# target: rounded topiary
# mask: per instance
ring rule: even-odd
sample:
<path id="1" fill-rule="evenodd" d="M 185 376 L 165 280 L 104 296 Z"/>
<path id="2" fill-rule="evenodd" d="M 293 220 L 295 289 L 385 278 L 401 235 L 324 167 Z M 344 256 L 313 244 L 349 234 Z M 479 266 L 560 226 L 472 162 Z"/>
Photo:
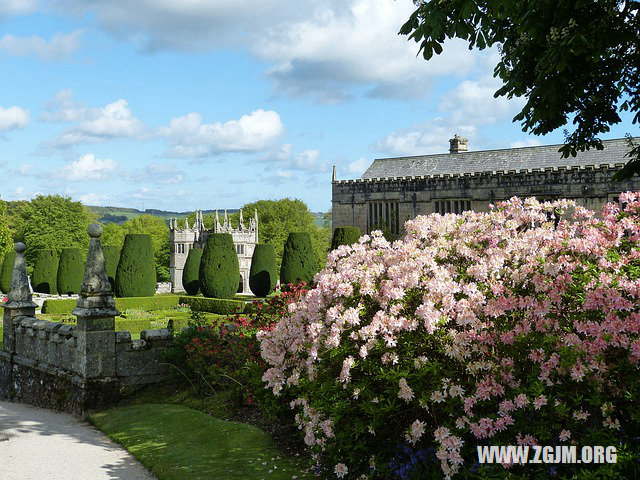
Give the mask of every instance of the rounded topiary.
<path id="1" fill-rule="evenodd" d="M 336 228 L 333 233 L 331 244 L 331 252 L 337 248 L 342 245 L 351 245 L 357 242 L 361 235 L 360 227 L 352 226 L 342 226 Z"/>
<path id="2" fill-rule="evenodd" d="M 200 290 L 205 297 L 216 298 L 233 298 L 238 289 L 238 280 L 240 276 L 238 259 L 231 234 L 225 233 L 213 233 L 208 238 L 202 255 L 199 272 L 199 276 Z"/>
<path id="3" fill-rule="evenodd" d="M 156 288 L 156 276 L 155 261 L 151 238 L 149 234 L 126 234 L 118 265 L 116 270 L 115 285 L 115 295 L 118 297 L 137 297 L 154 296 Z"/>
<path id="4" fill-rule="evenodd" d="M 317 272 L 317 267 L 316 258 L 313 251 L 310 237 L 308 233 L 298 232 L 290 233 L 284 247 L 280 275 L 280 279 L 281 285 L 296 284 L 302 281 L 310 283 Z"/>
<path id="5" fill-rule="evenodd" d="M 267 244 L 257 244 L 253 252 L 249 277 L 249 286 L 254 295 L 261 297 L 265 297 L 275 288 L 277 281 L 277 272 L 275 251 L 273 245 Z"/>
<path id="6" fill-rule="evenodd" d="M 11 250 L 5 254 L 0 273 L 0 289 L 3 293 L 8 294 L 10 290 L 12 276 L 16 253 L 12 248 Z"/>
<path id="7" fill-rule="evenodd" d="M 58 265 L 57 274 L 57 291 L 61 294 L 76 294 L 80 293 L 84 272 L 85 254 L 81 248 L 64 248 L 61 252 Z"/>
<path id="8" fill-rule="evenodd" d="M 182 284 L 185 291 L 188 295 L 196 295 L 200 289 L 199 282 L 199 272 L 203 251 L 201 248 L 190 248 L 182 273 Z"/>
<path id="9" fill-rule="evenodd" d="M 120 258 L 121 248 L 116 246 L 103 246 L 103 252 L 105 260 L 105 267 L 108 278 L 111 285 L 112 290 L 115 291 L 115 280 L 118 263 Z"/>
<path id="10" fill-rule="evenodd" d="M 35 251 L 35 259 L 32 280 L 33 291 L 38 293 L 53 294 L 57 294 L 57 282 L 58 256 L 54 250 L 48 249 L 41 249 Z"/>

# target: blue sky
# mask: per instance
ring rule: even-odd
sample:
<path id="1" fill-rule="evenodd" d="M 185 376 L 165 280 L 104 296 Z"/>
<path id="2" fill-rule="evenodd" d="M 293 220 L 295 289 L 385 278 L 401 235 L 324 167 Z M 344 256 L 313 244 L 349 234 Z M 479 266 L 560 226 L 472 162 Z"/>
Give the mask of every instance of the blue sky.
<path id="1" fill-rule="evenodd" d="M 0 195 L 5 200 L 28 199 L 38 194 L 62 194 L 87 204 L 177 210 L 234 208 L 259 199 L 291 197 L 303 199 L 313 211 L 329 211 L 331 204 L 331 165 L 336 165 L 339 179 L 358 178 L 374 158 L 446 152 L 454 132 L 467 137 L 472 150 L 563 142 L 562 129 L 543 138 L 528 135 L 510 121 L 523 105 L 522 100 L 493 99 L 499 84 L 491 75 L 498 56 L 495 51 L 472 52 L 461 42 L 450 42 L 442 55 L 427 63 L 417 55 L 417 45 L 396 34 L 415 7 L 410 0 L 116 0 L 105 2 L 94 0 L 3 0 L 0 5 L 0 61 L 3 65 L 0 98 L 0 164 L 5 172 Z M 627 118 L 605 138 L 618 138 L 633 130 Z"/>

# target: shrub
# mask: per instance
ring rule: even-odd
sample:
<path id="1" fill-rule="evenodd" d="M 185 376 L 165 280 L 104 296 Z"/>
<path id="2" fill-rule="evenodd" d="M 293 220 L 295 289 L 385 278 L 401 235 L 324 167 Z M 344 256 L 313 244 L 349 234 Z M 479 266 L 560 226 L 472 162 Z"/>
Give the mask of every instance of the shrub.
<path id="1" fill-rule="evenodd" d="M 290 233 L 284 247 L 282 262 L 280 273 L 280 283 L 284 285 L 287 284 L 296 284 L 302 281 L 310 284 L 317 270 L 316 260 L 312 248 L 310 237 L 308 233 Z"/>
<path id="2" fill-rule="evenodd" d="M 259 334 L 262 356 L 270 366 L 263 378 L 273 393 L 296 408 L 297 420 L 308 444 L 331 473 L 348 471 L 349 479 L 369 474 L 374 463 L 376 478 L 405 478 L 637 478 L 640 422 L 640 290 L 640 194 L 626 193 L 620 199 L 625 209 L 608 203 L 599 215 L 576 205 L 570 221 L 561 220 L 555 228 L 556 212 L 575 205 L 567 200 L 541 204 L 534 199 L 512 199 L 488 213 L 422 216 L 406 223 L 407 237 L 391 244 L 378 232 L 363 236 L 356 245 L 340 247 L 328 255 L 327 268 L 316 277 L 317 287 L 289 309 L 292 315 L 277 323 L 272 331 Z M 572 440 L 579 445 L 615 445 L 618 449 L 617 464 L 583 466 L 579 465 L 525 466 L 477 465 L 477 445 L 568 445 Z"/>
<path id="3" fill-rule="evenodd" d="M 144 297 L 137 297 L 115 298 L 115 304 L 117 309 L 121 312 L 128 310 L 144 310 L 149 311 L 176 308 L 178 307 L 180 297 L 175 295 L 160 295 L 162 296 Z M 42 306 L 41 312 L 49 314 L 71 314 L 77 303 L 77 299 L 46 299 Z"/>
<path id="4" fill-rule="evenodd" d="M 50 294 L 57 294 L 57 280 L 58 256 L 54 250 L 46 249 L 42 249 L 35 252 L 35 259 L 32 280 L 32 286 L 34 292 Z"/>
<path id="5" fill-rule="evenodd" d="M 126 234 L 124 243 L 116 272 L 115 283 L 115 295 L 118 297 L 148 297 L 155 295 L 156 285 L 156 275 L 155 262 L 151 240 L 151 236 L 147 234 Z"/>
<path id="6" fill-rule="evenodd" d="M 199 290 L 199 274 L 200 264 L 203 252 L 203 250 L 199 248 L 193 248 L 189 250 L 189 252 L 184 267 L 182 275 L 182 285 L 188 295 L 196 295 Z"/>
<path id="7" fill-rule="evenodd" d="M 180 304 L 189 305 L 192 311 L 196 311 L 213 313 L 225 315 L 231 315 L 243 312 L 246 304 L 240 300 L 224 299 L 200 297 L 180 296 L 179 301 Z"/>
<path id="8" fill-rule="evenodd" d="M 13 249 L 5 254 L 2 265 L 2 269 L 0 272 L 0 289 L 3 293 L 8 294 L 10 290 L 11 286 L 11 282 L 16 253 Z"/>
<path id="9" fill-rule="evenodd" d="M 78 294 L 81 288 L 84 272 L 85 256 L 82 249 L 78 248 L 64 248 L 61 252 L 58 265 L 57 276 L 57 289 L 60 294 Z"/>
<path id="10" fill-rule="evenodd" d="M 342 245 L 351 245 L 358 242 L 359 237 L 360 239 L 361 233 L 359 227 L 353 226 L 342 226 L 338 227 L 334 230 L 331 242 L 331 252 L 337 248 Z"/>
<path id="11" fill-rule="evenodd" d="M 252 292 L 259 297 L 266 297 L 275 288 L 277 281 L 276 259 L 273 245 L 267 244 L 257 244 L 253 252 L 249 278 L 249 285 Z"/>
<path id="12" fill-rule="evenodd" d="M 117 246 L 104 246 L 102 247 L 105 260 L 105 267 L 108 278 L 111 285 L 112 291 L 115 291 L 115 280 L 117 269 L 118 264 L 120 259 L 121 248 Z"/>
<path id="13" fill-rule="evenodd" d="M 205 297 L 223 299 L 229 299 L 233 298 L 238 289 L 238 279 L 240 278 L 239 263 L 231 234 L 225 233 L 215 233 L 209 235 L 202 255 L 199 272 L 199 278 L 200 290 Z"/>

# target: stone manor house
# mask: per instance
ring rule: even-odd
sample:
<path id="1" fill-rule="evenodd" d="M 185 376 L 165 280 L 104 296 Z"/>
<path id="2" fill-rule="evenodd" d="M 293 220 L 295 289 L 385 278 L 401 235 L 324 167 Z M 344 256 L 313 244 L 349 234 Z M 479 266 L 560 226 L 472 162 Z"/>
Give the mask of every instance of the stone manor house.
<path id="1" fill-rule="evenodd" d="M 238 257 L 241 277 L 239 292 L 249 293 L 249 274 L 253 252 L 258 241 L 258 216 L 256 211 L 248 226 L 244 225 L 243 212 L 239 211 L 239 224 L 237 229 L 230 224 L 226 210 L 221 224 L 217 210 L 215 214 L 213 230 L 205 230 L 202 211 L 196 211 L 195 223 L 191 226 L 185 217 L 183 228 L 179 228 L 177 219 L 173 218 L 170 222 L 170 278 L 173 292 L 184 292 L 182 281 L 182 274 L 189 251 L 193 248 L 203 248 L 209 235 L 213 233 L 228 233 L 232 235 Z"/>
<path id="2" fill-rule="evenodd" d="M 561 145 L 540 146 L 469 152 L 467 140 L 456 135 L 450 142 L 450 153 L 419 156 L 375 159 L 359 180 L 337 180 L 334 166 L 332 185 L 332 213 L 333 227 L 355 225 L 364 233 L 381 228 L 392 234 L 400 234 L 406 221 L 418 215 L 436 213 L 460 213 L 466 210 L 487 211 L 488 205 L 517 196 L 523 198 L 533 196 L 540 200 L 568 198 L 583 206 L 596 211 L 607 202 L 615 201 L 622 191 L 640 191 L 640 179 L 636 177 L 624 182 L 612 182 L 612 177 L 628 160 L 625 156 L 629 149 L 626 139 L 604 140 L 604 150 L 591 149 L 580 153 L 575 157 L 563 158 L 558 151 Z"/>

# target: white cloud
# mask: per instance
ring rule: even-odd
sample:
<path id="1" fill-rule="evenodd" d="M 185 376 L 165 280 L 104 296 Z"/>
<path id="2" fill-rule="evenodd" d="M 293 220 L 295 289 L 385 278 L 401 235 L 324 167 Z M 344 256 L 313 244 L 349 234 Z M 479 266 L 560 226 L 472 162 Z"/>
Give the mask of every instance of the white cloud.
<path id="1" fill-rule="evenodd" d="M 91 181 L 108 179 L 114 172 L 117 166 L 116 162 L 110 159 L 96 159 L 93 153 L 89 153 L 64 166 L 57 175 L 61 178 L 68 181 Z"/>
<path id="2" fill-rule="evenodd" d="M 34 10 L 37 6 L 37 0 L 3 0 L 0 4 L 0 15 L 10 15 L 23 14 L 28 13 Z"/>
<path id="3" fill-rule="evenodd" d="M 112 199 L 111 195 L 105 194 L 90 193 L 88 194 L 84 194 L 76 196 L 78 200 L 85 205 L 89 205 L 96 206 L 105 205 Z"/>
<path id="4" fill-rule="evenodd" d="M 7 34 L 0 38 L 0 50 L 11 56 L 23 56 L 34 55 L 43 60 L 51 61 L 69 58 L 79 47 L 79 39 L 82 33 L 81 31 L 76 31 L 68 34 L 56 34 L 48 41 L 37 35 L 33 35 L 26 37 L 17 37 L 10 34 Z"/>
<path id="5" fill-rule="evenodd" d="M 33 165 L 29 164 L 22 164 L 18 169 L 18 173 L 23 176 L 28 176 L 33 175 L 34 167 Z"/>
<path id="6" fill-rule="evenodd" d="M 528 138 L 524 140 L 512 142 L 509 144 L 510 148 L 516 148 L 525 147 L 538 146 L 542 145 L 541 141 L 536 138 Z"/>
<path id="7" fill-rule="evenodd" d="M 27 126 L 30 120 L 29 112 L 21 107 L 13 106 L 6 108 L 0 106 L 0 131 L 5 131 L 17 128 L 23 128 Z"/>
<path id="8" fill-rule="evenodd" d="M 185 175 L 172 163 L 166 162 L 164 163 L 154 163 L 147 165 L 143 168 L 132 171 L 124 175 L 123 178 L 128 181 L 134 183 L 153 183 L 161 185 L 165 184 L 170 185 L 183 183 L 185 179 Z"/>
<path id="9" fill-rule="evenodd" d="M 203 124 L 201 114 L 194 112 L 171 120 L 168 126 L 159 129 L 159 135 L 165 137 L 170 147 L 166 153 L 169 157 L 203 157 L 225 152 L 255 152 L 263 150 L 282 134 L 284 130 L 280 117 L 276 111 L 258 109 L 250 114 L 243 115 L 240 119 L 228 121 L 224 123 Z"/>
<path id="10" fill-rule="evenodd" d="M 348 173 L 352 174 L 361 175 L 364 173 L 371 163 L 371 161 L 362 157 L 350 163 L 347 167 Z"/>

